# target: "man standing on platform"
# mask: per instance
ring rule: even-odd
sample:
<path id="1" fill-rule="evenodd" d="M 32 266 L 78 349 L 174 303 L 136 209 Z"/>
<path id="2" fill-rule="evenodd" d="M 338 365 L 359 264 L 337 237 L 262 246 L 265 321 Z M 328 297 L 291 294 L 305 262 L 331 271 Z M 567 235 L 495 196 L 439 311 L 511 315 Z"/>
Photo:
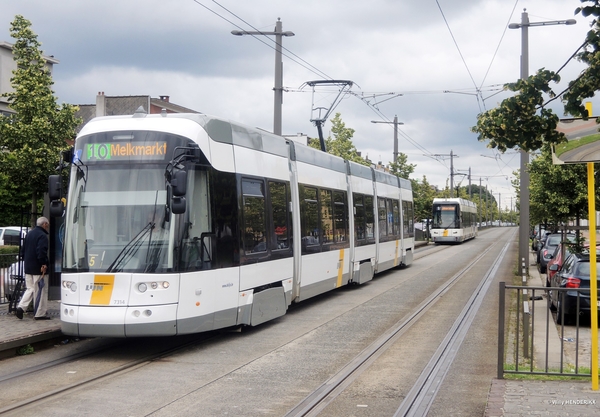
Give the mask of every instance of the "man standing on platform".
<path id="1" fill-rule="evenodd" d="M 34 300 L 34 308 L 35 320 L 47 320 L 51 318 L 47 314 L 48 288 L 48 279 L 46 274 L 49 266 L 48 249 L 48 233 L 50 225 L 48 219 L 44 217 L 39 217 L 36 223 L 37 226 L 26 235 L 23 246 L 22 251 L 24 262 L 24 270 L 25 274 L 26 290 L 17 307 L 16 314 L 19 319 L 23 318 L 24 311 L 32 300 Z"/>

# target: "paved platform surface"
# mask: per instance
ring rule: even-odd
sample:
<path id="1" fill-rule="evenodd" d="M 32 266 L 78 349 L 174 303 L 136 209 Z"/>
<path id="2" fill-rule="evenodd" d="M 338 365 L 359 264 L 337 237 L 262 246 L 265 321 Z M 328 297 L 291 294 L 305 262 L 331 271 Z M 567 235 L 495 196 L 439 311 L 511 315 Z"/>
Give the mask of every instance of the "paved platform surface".
<path id="1" fill-rule="evenodd" d="M 503 380 L 493 379 L 490 383 L 490 389 L 484 417 L 550 416 L 600 416 L 600 391 L 592 391 L 591 382 L 567 381 L 543 381 Z M 60 338 L 62 334 L 60 330 L 60 302 L 50 300 L 48 314 L 53 319 L 44 321 L 37 321 L 33 319 L 33 313 L 27 313 L 21 321 L 12 313 L 8 314 L 8 304 L 0 304 L 0 351 L 4 356 L 11 355 L 10 350 L 14 350 L 15 354 L 18 348 L 25 345 Z M 538 273 L 532 265 L 530 269 L 532 275 Z"/>
<path id="2" fill-rule="evenodd" d="M 8 313 L 8 304 L 0 304 L 0 352 L 6 353 L 10 350 L 16 350 L 20 347 L 29 344 L 48 340 L 62 336 L 60 329 L 60 301 L 49 300 L 47 314 L 53 319 L 49 320 L 34 320 L 33 313 L 25 313 L 23 319 L 19 320 L 13 312 Z"/>

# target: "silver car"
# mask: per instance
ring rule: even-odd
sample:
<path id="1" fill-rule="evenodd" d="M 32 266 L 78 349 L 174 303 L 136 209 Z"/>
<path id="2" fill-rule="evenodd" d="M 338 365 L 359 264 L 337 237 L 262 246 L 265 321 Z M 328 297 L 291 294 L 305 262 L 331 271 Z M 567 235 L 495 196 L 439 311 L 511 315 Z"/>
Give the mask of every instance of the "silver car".
<path id="1" fill-rule="evenodd" d="M 2 286 L 2 292 L 1 296 L 8 301 L 12 301 L 13 295 L 18 281 L 18 277 L 24 277 L 24 270 L 23 261 L 19 262 L 15 262 L 6 268 L 2 268 L 0 271 Z"/>

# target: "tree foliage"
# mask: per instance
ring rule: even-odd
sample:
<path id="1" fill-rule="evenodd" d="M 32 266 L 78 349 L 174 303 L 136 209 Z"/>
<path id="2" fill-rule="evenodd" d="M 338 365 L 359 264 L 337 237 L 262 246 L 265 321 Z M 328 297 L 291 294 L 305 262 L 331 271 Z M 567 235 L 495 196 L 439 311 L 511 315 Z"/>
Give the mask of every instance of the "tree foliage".
<path id="1" fill-rule="evenodd" d="M 10 33 L 16 41 L 13 47 L 13 56 L 17 66 L 11 79 L 12 91 L 3 94 L 8 100 L 9 106 L 15 113 L 0 117 L 0 161 L 2 174 L 7 184 L 16 189 L 26 191 L 28 198 L 18 194 L 12 197 L 21 200 L 13 202 L 21 208 L 30 202 L 32 218 L 38 214 L 38 200 L 47 189 L 47 176 L 54 173 L 59 161 L 60 152 L 68 148 L 67 140 L 74 139 L 76 126 L 81 122 L 75 116 L 76 107 L 66 104 L 58 106 L 52 89 L 53 81 L 40 47 L 37 36 L 31 29 L 31 22 L 18 14 L 11 24 Z"/>
<path id="2" fill-rule="evenodd" d="M 390 172 L 398 177 L 403 178 L 408 180 L 410 175 L 415 171 L 416 165 L 408 163 L 408 156 L 403 153 L 399 153 L 395 161 L 389 163 Z"/>
<path id="3" fill-rule="evenodd" d="M 421 221 L 424 219 L 431 218 L 432 212 L 432 206 L 433 200 L 437 195 L 437 191 L 428 181 L 424 174 L 421 180 L 411 180 L 413 193 L 414 211 L 414 216 L 416 221 Z"/>
<path id="4" fill-rule="evenodd" d="M 330 120 L 332 124 L 331 131 L 333 138 L 330 136 L 325 139 L 327 151 L 329 153 L 363 165 L 370 165 L 368 161 L 361 157 L 352 141 L 355 130 L 351 128 L 346 127 L 345 123 L 342 121 L 340 113 L 336 113 L 333 119 Z"/>
<path id="5" fill-rule="evenodd" d="M 545 143 L 557 144 L 567 140 L 563 133 L 556 131 L 559 119 L 557 115 L 550 109 L 543 108 L 545 93 L 554 98 L 554 93 L 549 86 L 550 82 L 558 82 L 561 78 L 554 72 L 541 69 L 536 74 L 513 83 L 506 84 L 505 88 L 519 93 L 502 101 L 500 106 L 478 115 L 477 124 L 471 130 L 477 134 L 480 141 L 489 140 L 488 147 L 497 149 L 502 152 L 515 147 L 521 149 L 529 151 L 539 149 Z"/>
<path id="6" fill-rule="evenodd" d="M 583 71 L 577 79 L 570 82 L 568 91 L 563 95 L 563 99 L 565 107 L 565 112 L 574 116 L 588 117 L 587 111 L 582 103 L 585 99 L 593 97 L 596 91 L 600 90 L 600 23 L 598 18 L 600 17 L 600 0 L 581 0 L 581 3 L 588 3 L 588 4 L 575 10 L 575 15 L 580 13 L 585 17 L 594 16 L 591 28 L 588 32 L 581 52 L 577 55 L 577 59 L 581 62 L 587 64 L 587 68 Z"/>
<path id="7" fill-rule="evenodd" d="M 530 215 L 534 223 L 548 222 L 555 225 L 570 220 L 587 216 L 587 169 L 585 164 L 553 165 L 550 146 L 545 145 L 540 156 L 532 160 L 529 166 L 530 176 L 530 196 L 531 208 Z"/>

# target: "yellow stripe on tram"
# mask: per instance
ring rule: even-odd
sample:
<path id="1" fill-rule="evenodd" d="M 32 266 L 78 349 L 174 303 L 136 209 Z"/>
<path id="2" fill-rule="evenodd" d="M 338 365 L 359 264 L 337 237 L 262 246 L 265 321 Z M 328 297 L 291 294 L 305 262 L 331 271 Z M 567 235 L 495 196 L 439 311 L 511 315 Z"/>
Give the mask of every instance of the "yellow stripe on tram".
<path id="1" fill-rule="evenodd" d="M 343 270 L 344 262 L 345 250 L 341 248 L 340 253 L 338 267 L 337 286 L 338 287 L 342 286 Z"/>
<path id="2" fill-rule="evenodd" d="M 92 289 L 92 293 L 90 301 L 90 305 L 110 305 L 110 302 L 114 286 L 115 275 L 95 275 L 94 280 L 94 284 Z"/>

